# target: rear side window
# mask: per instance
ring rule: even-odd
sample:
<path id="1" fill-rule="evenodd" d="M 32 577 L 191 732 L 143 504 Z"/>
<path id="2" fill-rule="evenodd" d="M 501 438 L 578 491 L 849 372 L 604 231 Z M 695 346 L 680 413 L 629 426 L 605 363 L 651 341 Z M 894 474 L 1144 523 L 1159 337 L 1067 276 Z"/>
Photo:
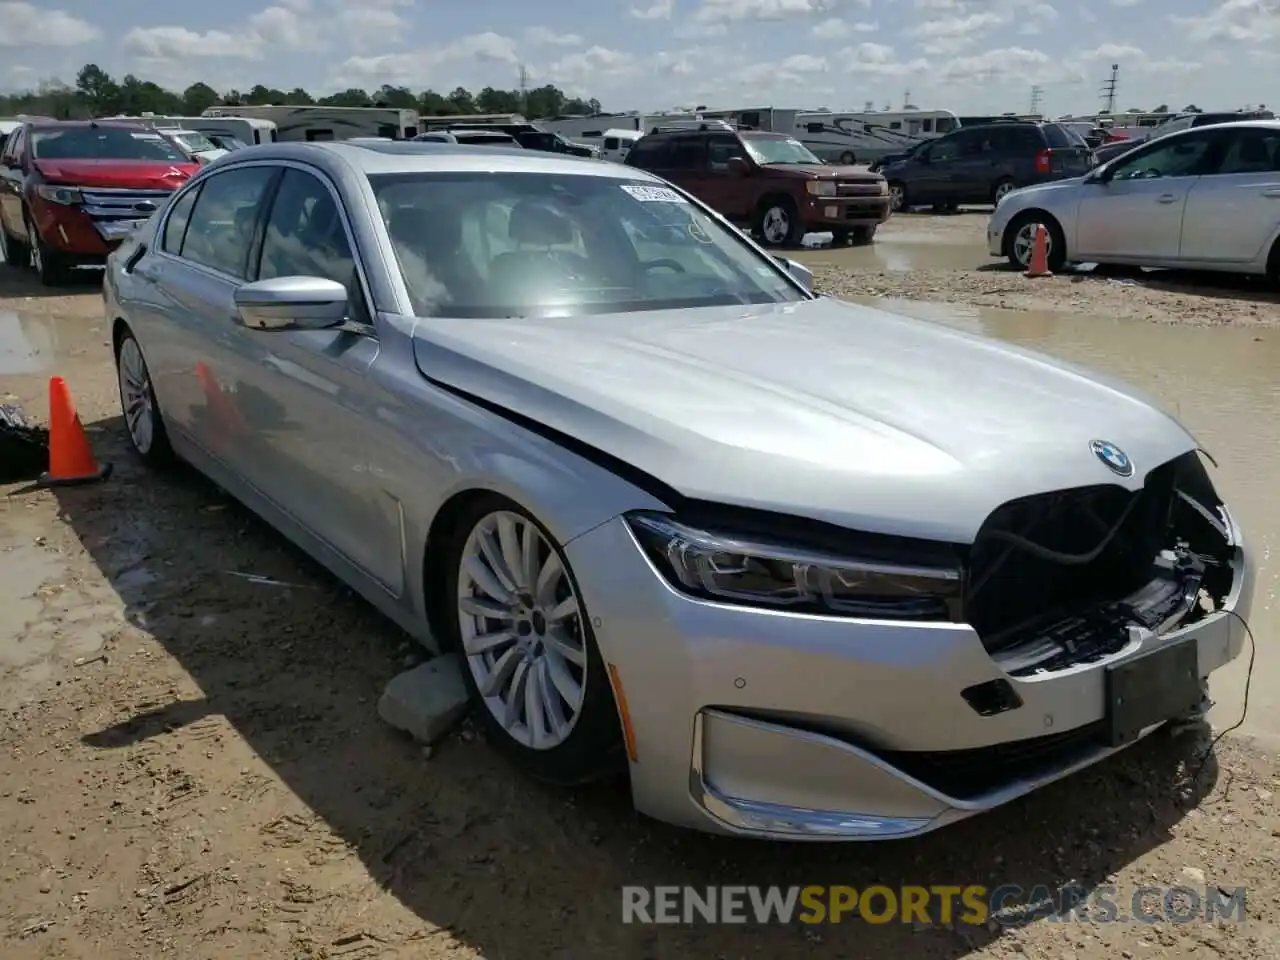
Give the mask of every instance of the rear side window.
<path id="1" fill-rule="evenodd" d="M 1042 128 L 1046 140 L 1050 148 L 1086 147 L 1087 143 L 1084 138 L 1071 128 L 1057 124 L 1044 124 Z"/>
<path id="2" fill-rule="evenodd" d="M 161 247 L 164 252 L 177 256 L 181 255 L 182 244 L 186 233 L 192 209 L 201 190 L 201 186 L 197 186 L 181 196 L 175 203 L 165 224 Z"/>
<path id="3" fill-rule="evenodd" d="M 707 153 L 705 139 L 701 137 L 694 137 L 677 140 L 673 143 L 667 168 L 674 170 L 692 170 L 701 169 L 705 166 Z"/>

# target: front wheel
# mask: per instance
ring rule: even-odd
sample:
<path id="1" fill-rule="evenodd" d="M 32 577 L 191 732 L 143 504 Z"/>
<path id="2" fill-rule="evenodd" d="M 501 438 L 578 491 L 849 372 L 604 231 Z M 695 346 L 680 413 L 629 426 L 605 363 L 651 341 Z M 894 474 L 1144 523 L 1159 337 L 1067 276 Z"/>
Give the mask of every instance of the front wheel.
<path id="1" fill-rule="evenodd" d="M 900 182 L 894 181 L 888 184 L 890 203 L 890 207 L 893 212 L 904 212 L 906 208 L 906 194 L 905 185 Z"/>
<path id="2" fill-rule="evenodd" d="M 791 246 L 799 244 L 804 235 L 804 230 L 793 202 L 788 199 L 778 199 L 769 201 L 762 205 L 757 215 L 756 230 L 766 246 Z"/>
<path id="3" fill-rule="evenodd" d="M 622 734 L 610 684 L 575 577 L 563 552 L 550 533 L 517 504 L 494 494 L 474 500 L 459 523 L 450 548 L 448 626 L 453 644 L 463 662 L 463 678 L 489 742 L 534 777 L 564 786 L 597 780 L 622 767 Z"/>
<path id="4" fill-rule="evenodd" d="M 37 274 L 43 286 L 56 286 L 66 277 L 67 266 L 61 253 L 49 247 L 41 238 L 34 224 L 27 220 L 28 240 L 27 244 L 30 254 L 30 264 Z"/>
<path id="5" fill-rule="evenodd" d="M 856 158 L 854 153 L 850 151 L 845 151 L 840 155 L 839 160 L 842 165 L 854 165 L 856 162 Z"/>
<path id="6" fill-rule="evenodd" d="M 874 241 L 876 230 L 876 226 L 860 226 L 852 229 L 851 235 L 852 242 L 856 245 L 868 244 Z"/>
<path id="7" fill-rule="evenodd" d="M 1066 242 L 1060 226 L 1052 216 L 1035 211 L 1029 211 L 1017 216 L 1005 229 L 1004 244 L 1005 254 L 1012 266 L 1025 271 L 1030 266 L 1038 226 L 1043 224 L 1048 232 L 1047 264 L 1050 271 L 1055 273 L 1061 271 L 1066 262 Z"/>

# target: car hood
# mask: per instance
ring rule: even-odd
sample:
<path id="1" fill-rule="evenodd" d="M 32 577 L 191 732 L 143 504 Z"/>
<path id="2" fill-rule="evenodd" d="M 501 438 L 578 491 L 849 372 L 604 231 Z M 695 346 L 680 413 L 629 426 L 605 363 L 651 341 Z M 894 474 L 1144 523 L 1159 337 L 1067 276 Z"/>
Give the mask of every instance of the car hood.
<path id="1" fill-rule="evenodd" d="M 35 167 L 48 182 L 91 187 L 174 189 L 199 170 L 201 166 L 195 162 L 182 162 L 168 163 L 144 161 L 80 159 L 68 160 L 35 160 Z"/>
<path id="2" fill-rule="evenodd" d="M 1073 189 L 1078 187 L 1089 174 L 1037 184 L 1033 184 L 1018 188 L 1006 195 L 1005 202 L 1014 197 L 1024 198 L 1034 196 L 1043 197 L 1044 195 Z"/>
<path id="3" fill-rule="evenodd" d="M 780 512 L 867 531 L 968 544 L 992 509 L 1013 498 L 1071 487 L 1113 483 L 1136 490 L 1150 469 L 1197 446 L 1193 438 L 1146 397 L 1119 383 L 998 341 L 824 297 L 795 304 L 644 312 L 547 320 L 418 319 L 412 332 L 418 370 L 437 383 L 510 410 L 626 462 L 689 498 Z M 1090 450 L 1091 440 L 1107 440 L 1125 450 L 1136 467 L 1132 479 L 1115 476 Z"/>

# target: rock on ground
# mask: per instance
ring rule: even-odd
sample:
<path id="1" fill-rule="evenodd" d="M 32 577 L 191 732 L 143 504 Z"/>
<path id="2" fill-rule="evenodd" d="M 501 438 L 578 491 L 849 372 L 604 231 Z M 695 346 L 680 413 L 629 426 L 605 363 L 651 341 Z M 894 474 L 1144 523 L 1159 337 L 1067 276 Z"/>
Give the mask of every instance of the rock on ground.
<path id="1" fill-rule="evenodd" d="M 422 743 L 429 745 L 445 735 L 462 716 L 468 704 L 467 693 L 461 673 L 461 665 L 456 655 L 449 654 L 432 659 L 394 677 L 387 685 L 378 703 L 378 715 L 388 724 L 409 734 Z"/>

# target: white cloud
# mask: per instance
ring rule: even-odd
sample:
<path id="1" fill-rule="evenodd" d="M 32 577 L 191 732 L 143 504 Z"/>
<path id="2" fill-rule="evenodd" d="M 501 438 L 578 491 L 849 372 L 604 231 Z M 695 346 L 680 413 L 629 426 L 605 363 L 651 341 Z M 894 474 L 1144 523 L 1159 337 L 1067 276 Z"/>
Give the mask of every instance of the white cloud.
<path id="1" fill-rule="evenodd" d="M 811 34 L 815 37 L 822 40 L 835 40 L 848 39 L 857 34 L 876 33 L 879 29 L 878 23 L 870 22 L 852 22 L 838 17 L 834 17 L 825 20 L 811 28 Z"/>
<path id="2" fill-rule="evenodd" d="M 1226 40 L 1260 45 L 1280 39 L 1280 3 L 1275 0 L 1225 0 L 1214 10 L 1205 16 L 1186 16 L 1174 15 L 1169 18 L 1172 22 L 1186 28 L 1189 39 L 1200 42 Z"/>
<path id="3" fill-rule="evenodd" d="M 796 17 L 808 16 L 832 11 L 838 6 L 838 0 L 704 0 L 694 15 L 694 20 L 705 22 L 781 21 Z"/>
<path id="4" fill-rule="evenodd" d="M 524 38 L 527 43 L 537 46 L 581 46 L 584 42 L 581 36 L 575 33 L 559 34 L 549 28 L 541 26 L 536 26 L 525 29 Z"/>
<path id="5" fill-rule="evenodd" d="M 647 7 L 633 7 L 630 12 L 634 18 L 644 20 L 670 20 L 674 7 L 674 0 L 658 0 Z"/>
<path id="6" fill-rule="evenodd" d="M 9 48 L 40 47 L 72 47 L 95 41 L 103 35 L 97 27 L 61 9 L 42 9 L 24 0 L 0 0 L 0 47 Z"/>
<path id="7" fill-rule="evenodd" d="M 238 36 L 217 29 L 200 33 L 178 26 L 159 26 L 132 29 L 122 38 L 125 51 L 143 60 L 172 60 L 211 57 L 258 59 L 261 55 L 260 43 L 257 38 Z"/>
<path id="8" fill-rule="evenodd" d="M 520 61 L 517 42 L 511 38 L 491 32 L 466 36 L 442 46 L 422 48 L 403 53 L 350 57 L 337 66 L 329 85 L 336 88 L 357 87 L 378 87 L 384 84 L 407 85 L 414 89 L 423 89 L 436 82 L 446 85 L 451 89 L 464 79 L 457 76 L 459 65 L 484 66 L 505 65 L 512 70 Z"/>
<path id="9" fill-rule="evenodd" d="M 591 95 L 589 91 L 632 74 L 637 66 L 636 58 L 629 53 L 597 45 L 582 51 L 565 56 L 546 67 L 545 74 L 549 81 L 573 93 Z"/>

